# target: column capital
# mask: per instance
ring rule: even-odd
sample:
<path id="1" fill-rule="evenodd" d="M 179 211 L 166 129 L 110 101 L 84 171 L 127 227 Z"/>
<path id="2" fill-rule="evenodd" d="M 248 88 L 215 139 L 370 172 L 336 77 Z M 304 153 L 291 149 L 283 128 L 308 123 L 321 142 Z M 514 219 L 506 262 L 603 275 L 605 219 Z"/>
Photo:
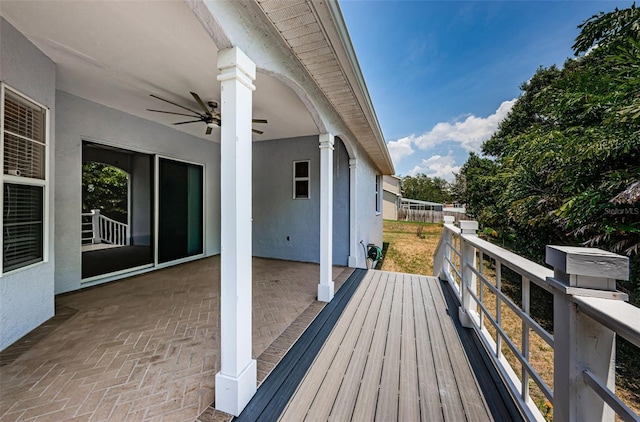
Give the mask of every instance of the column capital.
<path id="1" fill-rule="evenodd" d="M 217 77 L 217 81 L 224 81 L 233 79 L 237 80 L 252 90 L 256 90 L 252 82 L 256 79 L 256 65 L 245 53 L 236 46 L 234 47 L 222 50 L 218 52 L 217 64 L 218 68 L 221 72 Z"/>
<path id="2" fill-rule="evenodd" d="M 334 148 L 334 137 L 332 134 L 326 133 L 325 134 L 321 134 L 319 135 L 319 139 L 320 149 L 328 148 L 329 149 L 333 150 Z"/>

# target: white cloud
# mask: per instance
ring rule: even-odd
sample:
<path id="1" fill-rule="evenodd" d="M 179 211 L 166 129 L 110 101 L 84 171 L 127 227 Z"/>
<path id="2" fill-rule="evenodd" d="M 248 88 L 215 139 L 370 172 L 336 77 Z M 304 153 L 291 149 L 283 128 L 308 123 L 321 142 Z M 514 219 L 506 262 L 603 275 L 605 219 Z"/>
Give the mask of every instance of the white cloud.
<path id="1" fill-rule="evenodd" d="M 408 172 L 409 176 L 414 176 L 417 174 L 422 173 L 430 177 L 439 177 L 451 181 L 454 179 L 454 174 L 460 171 L 461 166 L 455 166 L 455 160 L 453 156 L 453 152 L 450 150 L 447 156 L 435 155 L 427 159 L 423 159 L 421 163 Z"/>
<path id="2" fill-rule="evenodd" d="M 409 137 L 405 137 L 397 140 L 398 141 L 392 141 L 387 144 L 389 152 L 393 162 L 397 163 L 404 158 L 413 154 L 414 150 L 411 145 L 411 140 Z"/>
<path id="3" fill-rule="evenodd" d="M 447 122 L 441 122 L 437 124 L 428 132 L 419 136 L 412 135 L 397 141 L 409 140 L 421 149 L 428 149 L 446 141 L 451 141 L 458 142 L 465 150 L 470 151 L 479 152 L 482 144 L 486 140 L 496 131 L 500 122 L 505 118 L 512 108 L 516 99 L 504 101 L 493 114 L 485 118 L 472 115 L 467 116 L 464 120 L 451 123 Z"/>

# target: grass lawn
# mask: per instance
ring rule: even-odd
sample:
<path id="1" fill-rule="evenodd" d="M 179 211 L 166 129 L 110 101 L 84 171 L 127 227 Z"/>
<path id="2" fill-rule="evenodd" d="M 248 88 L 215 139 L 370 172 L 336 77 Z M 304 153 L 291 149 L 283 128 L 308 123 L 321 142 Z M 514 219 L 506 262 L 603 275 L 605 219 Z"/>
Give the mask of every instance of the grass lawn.
<path id="1" fill-rule="evenodd" d="M 426 275 L 433 276 L 433 258 L 435 250 L 442 234 L 443 228 L 441 224 L 384 220 L 383 225 L 383 241 L 389 244 L 381 270 Z"/>

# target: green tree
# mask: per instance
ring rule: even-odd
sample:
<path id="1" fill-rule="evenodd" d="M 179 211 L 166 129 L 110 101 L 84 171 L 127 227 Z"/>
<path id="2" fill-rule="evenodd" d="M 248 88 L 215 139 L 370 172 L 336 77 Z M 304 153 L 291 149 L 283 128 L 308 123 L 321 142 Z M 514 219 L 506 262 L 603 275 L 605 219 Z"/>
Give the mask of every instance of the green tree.
<path id="1" fill-rule="evenodd" d="M 100 209 L 102 214 L 117 221 L 123 222 L 127 222 L 128 196 L 128 177 L 127 173 L 115 167 L 100 163 L 94 162 L 88 162 L 83 165 L 82 192 L 82 212 L 89 212 L 93 209 Z"/>
<path id="2" fill-rule="evenodd" d="M 451 201 L 451 196 L 449 190 L 449 183 L 444 179 L 437 177 L 432 178 L 424 174 L 421 173 L 414 176 L 407 176 L 402 179 L 402 196 L 406 198 L 411 199 L 441 203 L 446 203 Z"/>
<path id="3" fill-rule="evenodd" d="M 497 131 L 483 146 L 483 152 L 494 159 L 490 160 L 472 155 L 462 168 L 459 176 L 466 186 L 463 194 L 471 214 L 476 216 L 483 226 L 492 228 L 518 252 L 541 261 L 545 243 L 573 244 L 598 247 L 630 256 L 632 263 L 632 281 L 625 285 L 631 293 L 640 294 L 638 253 L 640 248 L 640 207 L 639 198 L 640 162 L 640 24 L 638 9 L 632 8 L 599 14 L 585 21 L 574 48 L 578 57 L 567 61 L 562 68 L 539 68 L 530 80 L 521 86 L 523 93 Z"/>

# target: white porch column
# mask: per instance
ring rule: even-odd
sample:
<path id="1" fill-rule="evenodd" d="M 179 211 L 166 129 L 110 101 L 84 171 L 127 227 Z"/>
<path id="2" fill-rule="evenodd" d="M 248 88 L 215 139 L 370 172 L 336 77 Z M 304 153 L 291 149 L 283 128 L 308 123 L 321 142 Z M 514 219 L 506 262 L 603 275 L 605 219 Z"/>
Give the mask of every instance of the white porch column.
<path id="1" fill-rule="evenodd" d="M 252 357 L 252 204 L 252 147 L 251 130 L 253 82 L 256 76 L 256 65 L 237 47 L 218 51 L 218 67 L 221 72 L 218 79 L 221 83 L 221 194 L 221 368 L 215 379 L 215 405 L 217 409 L 238 416 L 256 391 L 257 369 L 256 362 Z"/>
<path id="2" fill-rule="evenodd" d="M 330 302 L 334 295 L 334 283 L 332 279 L 332 240 L 333 222 L 332 218 L 333 204 L 333 163 L 334 137 L 330 134 L 322 134 L 319 136 L 320 152 L 320 281 L 318 287 L 318 301 Z"/>
<path id="3" fill-rule="evenodd" d="M 358 260 L 357 256 L 358 252 L 358 243 L 356 230 L 357 212 L 357 192 L 356 188 L 357 172 L 357 159 L 350 159 L 349 164 L 350 186 L 349 184 L 350 206 L 350 222 L 349 251 L 348 266 L 352 268 L 358 268 Z"/>

